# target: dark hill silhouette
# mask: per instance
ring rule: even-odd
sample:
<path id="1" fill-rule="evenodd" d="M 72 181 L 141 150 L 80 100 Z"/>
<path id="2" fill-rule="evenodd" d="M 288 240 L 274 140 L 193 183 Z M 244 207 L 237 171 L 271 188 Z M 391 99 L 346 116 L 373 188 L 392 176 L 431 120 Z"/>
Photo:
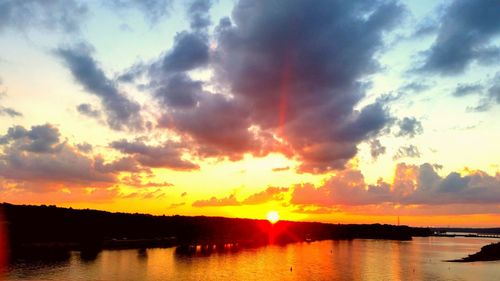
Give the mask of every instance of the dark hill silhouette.
<path id="1" fill-rule="evenodd" d="M 407 240 L 415 236 L 427 236 L 433 234 L 429 229 L 377 224 L 365 225 L 348 224 L 344 225 L 313 222 L 302 222 L 280 221 L 272 226 L 267 220 L 262 220 L 196 216 L 156 216 L 145 214 L 114 213 L 87 209 L 81 210 L 51 206 L 16 205 L 3 203 L 0 207 L 3 212 L 6 223 L 11 255 L 14 257 L 27 254 L 31 256 L 41 255 L 46 258 L 46 250 L 64 255 L 70 250 L 80 250 L 91 255 L 103 248 L 137 248 L 181 246 L 180 250 L 195 245 L 222 245 L 226 243 L 236 244 L 243 247 L 261 246 L 270 243 L 284 243 L 332 239 L 344 239 L 365 238 Z"/>

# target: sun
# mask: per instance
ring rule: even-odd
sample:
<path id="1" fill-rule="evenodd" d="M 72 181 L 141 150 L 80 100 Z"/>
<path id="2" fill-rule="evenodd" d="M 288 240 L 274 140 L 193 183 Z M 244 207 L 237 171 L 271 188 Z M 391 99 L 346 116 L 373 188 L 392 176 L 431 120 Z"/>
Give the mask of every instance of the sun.
<path id="1" fill-rule="evenodd" d="M 279 221 L 280 218 L 278 212 L 274 211 L 271 211 L 267 213 L 267 217 L 266 215 L 268 221 L 272 224 L 274 224 Z"/>

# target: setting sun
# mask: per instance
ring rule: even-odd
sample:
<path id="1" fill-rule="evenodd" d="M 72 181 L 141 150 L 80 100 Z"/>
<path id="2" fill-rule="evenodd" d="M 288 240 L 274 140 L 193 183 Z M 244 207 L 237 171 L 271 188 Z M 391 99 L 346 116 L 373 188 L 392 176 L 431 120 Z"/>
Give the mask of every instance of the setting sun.
<path id="1" fill-rule="evenodd" d="M 272 224 L 274 224 L 279 221 L 280 218 L 278 212 L 274 211 L 271 211 L 267 213 L 267 217 L 266 215 L 268 221 Z"/>

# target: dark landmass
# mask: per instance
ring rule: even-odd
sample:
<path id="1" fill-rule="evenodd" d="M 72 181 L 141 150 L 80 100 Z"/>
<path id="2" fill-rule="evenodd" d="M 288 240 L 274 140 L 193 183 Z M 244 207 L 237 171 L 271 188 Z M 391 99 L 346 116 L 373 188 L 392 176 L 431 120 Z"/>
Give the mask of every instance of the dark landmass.
<path id="1" fill-rule="evenodd" d="M 448 233 L 468 233 L 487 234 L 500 234 L 500 228 L 432 228 L 435 232 Z"/>
<path id="2" fill-rule="evenodd" d="M 450 260 L 450 262 L 466 262 L 487 261 L 493 261 L 500 260 L 500 242 L 498 243 L 493 243 L 482 247 L 480 251 L 467 257 L 457 260 Z"/>
<path id="3" fill-rule="evenodd" d="M 47 253 L 56 258 L 67 258 L 69 251 L 81 251 L 82 256 L 92 258 L 102 249 L 128 248 L 177 247 L 177 253 L 191 253 L 197 251 L 207 251 L 254 247 L 270 244 L 283 244 L 297 242 L 333 239 L 382 239 L 409 240 L 415 236 L 427 236 L 432 235 L 431 229 L 377 224 L 365 225 L 347 224 L 343 225 L 312 222 L 302 222 L 280 221 L 274 225 L 265 220 L 196 216 L 156 216 L 145 214 L 114 213 L 87 209 L 81 210 L 51 206 L 16 205 L 3 203 L 0 208 L 7 231 L 9 249 L 11 260 L 19 257 L 48 258 Z"/>

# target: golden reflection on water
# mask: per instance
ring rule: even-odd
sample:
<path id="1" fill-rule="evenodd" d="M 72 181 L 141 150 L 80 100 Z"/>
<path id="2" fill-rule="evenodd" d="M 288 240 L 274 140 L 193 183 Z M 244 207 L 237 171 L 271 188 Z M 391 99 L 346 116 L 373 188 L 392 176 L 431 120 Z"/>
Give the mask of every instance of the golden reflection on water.
<path id="1" fill-rule="evenodd" d="M 383 280 L 493 280 L 500 275 L 500 262 L 468 264 L 452 264 L 442 261 L 446 259 L 459 258 L 478 250 L 481 246 L 495 241 L 485 239 L 429 238 L 416 238 L 412 241 L 362 240 L 325 241 L 308 243 L 299 243 L 282 246 L 275 245 L 251 249 L 244 249 L 239 251 L 215 252 L 210 255 L 185 255 L 177 253 L 174 248 L 164 249 L 128 250 L 102 251 L 94 260 L 83 260 L 77 252 L 73 253 L 69 262 L 31 269 L 22 264 L 10 272 L 7 280 L 41 279 L 48 280 L 166 280 Z"/>

